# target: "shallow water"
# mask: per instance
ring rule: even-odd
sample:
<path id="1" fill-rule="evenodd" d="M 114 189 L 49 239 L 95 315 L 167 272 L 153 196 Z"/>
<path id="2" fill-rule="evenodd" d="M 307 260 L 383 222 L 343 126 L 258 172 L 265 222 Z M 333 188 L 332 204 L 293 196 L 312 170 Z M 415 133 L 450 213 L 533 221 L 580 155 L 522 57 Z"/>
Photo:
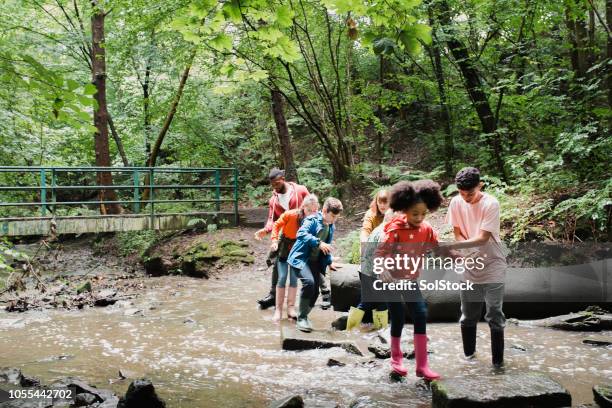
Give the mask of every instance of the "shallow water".
<path id="1" fill-rule="evenodd" d="M 108 382 L 118 377 L 118 368 L 151 379 L 162 398 L 166 399 L 169 407 L 264 407 L 271 400 L 292 392 L 302 393 L 314 406 L 329 406 L 333 402 L 346 406 L 359 396 L 370 396 L 368 406 L 393 407 L 430 407 L 431 394 L 413 376 L 400 383 L 390 380 L 387 360 L 370 360 L 367 345 L 375 333 L 338 334 L 356 340 L 368 358 L 352 355 L 339 348 L 293 352 L 280 350 L 279 327 L 272 322 L 272 311 L 257 311 L 255 300 L 266 291 L 267 274 L 253 266 L 209 281 L 177 277 L 146 279 L 147 289 L 134 303 L 70 312 L 63 311 L 29 312 L 22 314 L 0 312 L 0 366 L 19 366 L 25 374 L 39 377 L 46 383 L 64 376 L 75 376 L 103 388 L 110 388 L 122 396 L 130 381 Z M 506 342 L 506 372 L 544 371 L 571 391 L 574 405 L 592 402 L 592 384 L 612 382 L 612 349 L 585 345 L 581 342 L 589 333 L 573 333 L 508 325 Z M 428 325 L 431 348 L 430 365 L 444 376 L 489 374 L 488 329 L 484 323 L 479 326 L 478 359 L 469 363 L 462 360 L 459 328 L 457 324 L 440 323 Z M 326 329 L 338 313 L 316 309 L 313 313 L 315 328 Z M 347 363 L 345 367 L 326 367 L 327 360 L 332 357 Z M 58 355 L 68 355 L 69 359 L 53 360 Z M 414 362 L 408 361 L 412 371 Z"/>

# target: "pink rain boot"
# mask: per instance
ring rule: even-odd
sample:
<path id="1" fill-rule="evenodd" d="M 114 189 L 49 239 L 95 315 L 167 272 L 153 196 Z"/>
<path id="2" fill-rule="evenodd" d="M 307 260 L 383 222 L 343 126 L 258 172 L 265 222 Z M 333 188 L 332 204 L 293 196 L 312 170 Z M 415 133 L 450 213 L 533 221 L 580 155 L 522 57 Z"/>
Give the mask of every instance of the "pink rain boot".
<path id="1" fill-rule="evenodd" d="M 401 376 L 407 376 L 407 369 L 403 365 L 403 354 L 401 350 L 400 343 L 401 337 L 395 337 L 391 336 L 391 364 L 393 372 Z"/>
<path id="2" fill-rule="evenodd" d="M 427 341 L 427 338 L 426 334 L 414 334 L 414 345 L 416 365 L 416 377 L 422 377 L 426 380 L 430 381 L 435 380 L 440 378 L 439 374 L 431 370 L 428 366 Z"/>

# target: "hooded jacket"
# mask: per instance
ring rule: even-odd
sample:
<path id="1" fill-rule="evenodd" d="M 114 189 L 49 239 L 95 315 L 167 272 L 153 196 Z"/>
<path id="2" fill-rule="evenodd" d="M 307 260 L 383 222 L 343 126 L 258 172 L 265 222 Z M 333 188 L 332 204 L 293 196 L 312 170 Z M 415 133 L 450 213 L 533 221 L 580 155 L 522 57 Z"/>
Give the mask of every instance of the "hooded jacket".
<path id="1" fill-rule="evenodd" d="M 269 201 L 269 207 L 267 220 L 264 228 L 267 234 L 273 230 L 274 223 L 286 210 L 279 204 L 278 194 L 275 190 Z M 307 187 L 291 182 L 286 182 L 289 186 L 291 193 L 288 206 L 288 210 L 300 208 L 303 200 L 309 193 Z"/>

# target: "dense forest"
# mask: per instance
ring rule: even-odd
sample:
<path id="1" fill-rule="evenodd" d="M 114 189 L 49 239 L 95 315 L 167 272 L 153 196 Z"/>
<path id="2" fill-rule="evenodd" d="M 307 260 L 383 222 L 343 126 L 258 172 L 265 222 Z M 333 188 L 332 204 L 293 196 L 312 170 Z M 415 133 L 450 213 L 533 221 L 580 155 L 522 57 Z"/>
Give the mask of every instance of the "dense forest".
<path id="1" fill-rule="evenodd" d="M 612 0 L 274 0 L 174 0 L 150 2 L 139 0 L 4 0 L 0 18 L 0 164 L 4 166 L 238 166 L 241 205 L 260 205 L 270 194 L 266 172 L 276 165 L 318 194 L 333 194 L 347 200 L 398 180 L 431 177 L 442 183 L 447 194 L 453 193 L 452 175 L 464 165 L 477 166 L 486 176 L 487 189 L 501 200 L 507 238 L 515 241 L 537 239 L 568 240 L 611 240 L 612 180 L 610 176 L 612 83 Z M 100 184 L 114 183 L 110 173 L 98 173 Z M 2 184 L 25 182 L 2 175 Z M 4 193 L 0 201 L 20 198 Z"/>

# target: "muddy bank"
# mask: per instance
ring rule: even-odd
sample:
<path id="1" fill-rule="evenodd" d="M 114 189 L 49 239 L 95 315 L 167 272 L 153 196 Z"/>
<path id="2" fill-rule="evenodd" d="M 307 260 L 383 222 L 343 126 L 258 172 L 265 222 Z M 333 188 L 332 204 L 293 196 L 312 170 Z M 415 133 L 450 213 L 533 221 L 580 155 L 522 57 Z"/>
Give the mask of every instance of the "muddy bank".
<path id="1" fill-rule="evenodd" d="M 38 310 L 59 308 L 68 310 L 109 306 L 121 301 L 128 301 L 140 295 L 145 288 L 146 278 L 151 276 L 178 275 L 200 278 L 216 277 L 237 264 L 253 264 L 254 252 L 249 246 L 248 233 L 241 233 L 235 230 L 206 233 L 185 231 L 166 234 L 151 242 L 141 254 L 137 251 L 127 254 L 119 247 L 120 241 L 114 234 L 90 235 L 48 243 L 43 241 L 16 245 L 15 250 L 27 256 L 14 259 L 11 263 L 15 271 L 9 279 L 9 285 L 18 290 L 0 291 L 0 303 L 8 312 L 23 312 L 27 310 Z M 23 273 L 26 267 L 34 270 Z M 134 240 L 140 239 L 135 235 Z"/>

